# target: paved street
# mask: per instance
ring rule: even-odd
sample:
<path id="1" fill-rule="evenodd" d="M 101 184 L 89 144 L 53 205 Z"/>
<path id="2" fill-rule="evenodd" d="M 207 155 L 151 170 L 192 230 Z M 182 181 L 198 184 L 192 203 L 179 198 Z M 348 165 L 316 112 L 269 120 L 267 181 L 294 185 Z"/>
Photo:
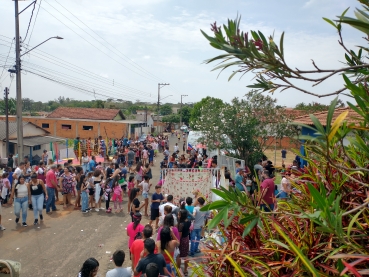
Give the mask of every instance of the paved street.
<path id="1" fill-rule="evenodd" d="M 100 263 L 99 275 L 103 277 L 108 270 L 114 267 L 110 259 L 113 252 L 118 249 L 123 249 L 126 254 L 126 260 L 123 266 L 131 266 L 127 242 L 127 237 L 125 228 L 130 221 L 127 211 L 127 198 L 125 195 L 123 203 L 124 214 L 106 214 L 104 210 L 99 212 L 93 212 L 86 214 L 73 210 L 61 211 L 62 206 L 58 204 L 59 211 L 50 215 L 44 214 L 44 223 L 33 227 L 33 212 L 28 210 L 27 227 L 16 226 L 13 207 L 3 208 L 2 222 L 6 230 L 0 233 L 0 258 L 20 261 L 22 266 L 21 276 L 31 277 L 42 276 L 64 276 L 69 277 L 76 276 L 83 262 L 90 257 L 95 257 Z M 153 168 L 152 192 L 159 177 L 159 163 L 162 158 L 162 154 L 155 158 L 157 162 Z M 142 224 L 146 224 L 149 220 L 143 216 Z"/>

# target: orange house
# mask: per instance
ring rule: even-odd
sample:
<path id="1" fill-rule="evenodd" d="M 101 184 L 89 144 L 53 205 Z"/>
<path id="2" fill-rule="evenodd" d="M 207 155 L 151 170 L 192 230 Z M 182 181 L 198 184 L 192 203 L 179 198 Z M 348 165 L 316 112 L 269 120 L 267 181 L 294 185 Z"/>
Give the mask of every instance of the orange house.
<path id="1" fill-rule="evenodd" d="M 41 117 L 23 116 L 23 120 L 34 124 L 48 131 L 53 136 L 72 139 L 78 137 L 82 139 L 95 138 L 101 135 L 105 138 L 120 138 L 123 136 L 130 136 L 135 133 L 134 130 L 138 127 L 144 126 L 145 122 L 134 120 L 126 120 L 120 109 L 106 109 L 84 108 L 72 108 L 62 107 L 57 109 L 46 117 Z M 16 116 L 9 116 L 9 121 L 16 121 Z M 5 116 L 0 116 L 0 120 L 5 120 Z"/>

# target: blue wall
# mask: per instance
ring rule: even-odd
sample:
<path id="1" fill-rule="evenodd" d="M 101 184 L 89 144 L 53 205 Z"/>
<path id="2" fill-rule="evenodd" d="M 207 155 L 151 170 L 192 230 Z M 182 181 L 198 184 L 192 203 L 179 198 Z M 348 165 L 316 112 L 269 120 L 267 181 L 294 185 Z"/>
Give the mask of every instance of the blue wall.
<path id="1" fill-rule="evenodd" d="M 307 165 L 307 161 L 302 158 L 305 156 L 305 148 L 304 146 L 305 140 L 300 140 L 302 144 L 301 145 L 300 149 L 301 165 L 303 167 Z M 315 137 L 316 136 L 313 130 L 310 129 L 302 126 L 301 135 L 306 135 Z"/>

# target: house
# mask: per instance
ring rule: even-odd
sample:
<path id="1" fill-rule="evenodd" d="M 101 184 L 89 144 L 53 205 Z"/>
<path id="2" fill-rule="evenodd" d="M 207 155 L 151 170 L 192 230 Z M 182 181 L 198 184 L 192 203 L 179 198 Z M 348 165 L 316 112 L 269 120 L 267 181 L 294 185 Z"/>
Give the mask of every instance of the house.
<path id="1" fill-rule="evenodd" d="M 83 108 L 63 107 L 59 107 L 48 115 L 47 114 L 46 118 L 57 118 L 80 119 L 103 120 L 112 120 L 117 121 L 126 119 L 123 113 L 120 109 L 112 109 L 90 108 Z"/>
<path id="2" fill-rule="evenodd" d="M 356 112 L 349 107 L 346 107 L 342 108 L 336 108 L 334 111 L 332 119 L 332 123 L 336 120 L 339 115 L 348 110 L 348 114 L 345 120 L 348 124 L 356 124 L 360 122 L 357 118 L 361 117 L 356 113 Z M 303 125 L 314 126 L 309 114 L 308 116 L 308 114 L 306 115 L 299 116 L 295 118 L 294 123 L 303 124 Z M 322 112 L 318 112 L 313 114 L 318 120 L 322 125 L 325 129 L 327 119 L 328 111 L 324 111 Z M 301 130 L 301 135 L 304 135 L 315 136 L 314 131 L 302 125 Z M 305 155 L 305 151 L 303 143 L 306 141 L 302 140 L 301 139 L 302 144 L 300 148 L 300 152 L 303 157 Z M 348 145 L 349 143 L 348 139 L 346 137 L 343 142 L 344 145 Z M 304 161 L 303 165 L 306 165 L 306 161 Z M 348 136 L 350 135 L 349 133 Z"/>
<path id="3" fill-rule="evenodd" d="M 62 118 L 37 117 L 29 116 L 23 116 L 23 120 L 30 122 L 40 127 L 49 132 L 52 136 L 73 139 L 79 136 L 81 139 L 96 138 L 101 135 L 105 138 L 120 138 L 123 136 L 129 136 L 134 135 L 140 132 L 141 126 L 145 126 L 145 122 L 134 120 L 109 120 L 87 119 L 73 119 L 64 117 Z M 9 122 L 16 122 L 16 116 L 9 116 Z M 5 116 L 0 116 L 0 120 L 5 120 Z"/>
<path id="4" fill-rule="evenodd" d="M 43 150 L 51 151 L 50 143 L 55 143 L 64 142 L 64 139 L 56 137 L 50 136 L 50 132 L 30 122 L 24 121 L 23 124 L 23 141 L 24 147 L 23 152 L 31 158 L 36 156 L 41 157 Z M 9 121 L 9 153 L 17 154 L 17 125 L 16 121 Z M 6 144 L 6 123 L 4 120 L 0 120 L 0 157 L 2 158 L 1 163 L 4 163 L 4 159 L 8 158 L 7 157 Z"/>

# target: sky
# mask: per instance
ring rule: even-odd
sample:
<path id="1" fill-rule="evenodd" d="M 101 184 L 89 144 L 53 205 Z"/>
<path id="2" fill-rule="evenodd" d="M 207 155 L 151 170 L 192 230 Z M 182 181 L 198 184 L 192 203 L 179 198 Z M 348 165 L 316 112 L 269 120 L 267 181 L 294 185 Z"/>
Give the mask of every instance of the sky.
<path id="1" fill-rule="evenodd" d="M 348 16 L 353 16 L 353 10 L 361 5 L 355 0 L 281 0 L 277 1 L 259 0 L 212 0 L 189 0 L 185 1 L 163 0 L 140 0 L 136 1 L 120 0 L 99 1 L 95 0 L 38 0 L 31 20 L 32 6 L 20 15 L 20 33 L 23 40 L 22 53 L 51 37 L 60 36 L 62 40 L 52 39 L 22 57 L 22 97 L 45 102 L 62 96 L 82 100 L 105 99 L 110 98 L 128 101 L 158 102 L 158 83 L 169 83 L 160 90 L 161 102 L 180 103 L 182 94 L 184 103 L 196 102 L 207 96 L 216 97 L 228 102 L 235 97 L 243 97 L 250 89 L 246 87 L 254 82 L 252 73 L 228 81 L 231 70 L 226 71 L 219 75 L 219 71 L 211 71 L 216 64 L 205 64 L 203 61 L 224 53 L 211 47 L 199 30 L 210 33 L 210 24 L 215 22 L 219 25 L 226 23 L 228 18 L 234 19 L 237 15 L 241 15 L 241 31 L 259 30 L 267 36 L 274 34 L 274 39 L 278 44 L 281 33 L 285 32 L 284 40 L 286 60 L 291 67 L 308 70 L 313 70 L 312 58 L 320 68 L 329 69 L 342 67 L 344 52 L 337 42 L 338 36 L 334 28 L 324 21 L 322 17 L 333 19 L 349 6 Z M 7 71 L 15 62 L 15 56 L 13 39 L 15 35 L 14 10 L 14 0 L 1 0 L 0 7 L 0 90 L 10 86 L 10 97 L 15 97 L 15 80 Z M 301 102 L 308 103 L 312 102 L 329 103 L 333 98 L 317 98 L 295 90 L 273 93 L 279 105 L 292 107 Z M 312 88 L 310 83 L 300 82 L 295 83 L 308 90 L 320 94 L 335 91 L 343 86 L 342 76 L 338 76 Z M 353 49 L 359 43 L 363 44 L 360 33 L 344 25 L 343 33 L 344 39 L 348 47 Z M 19 10 L 25 8 L 32 1 L 19 1 Z M 341 99 L 347 101 L 347 97 L 341 95 Z"/>

